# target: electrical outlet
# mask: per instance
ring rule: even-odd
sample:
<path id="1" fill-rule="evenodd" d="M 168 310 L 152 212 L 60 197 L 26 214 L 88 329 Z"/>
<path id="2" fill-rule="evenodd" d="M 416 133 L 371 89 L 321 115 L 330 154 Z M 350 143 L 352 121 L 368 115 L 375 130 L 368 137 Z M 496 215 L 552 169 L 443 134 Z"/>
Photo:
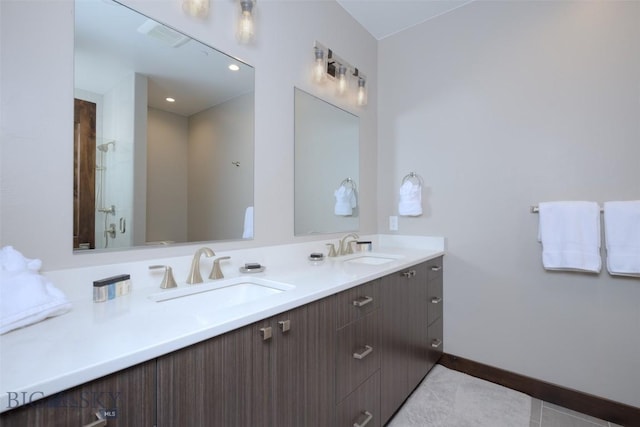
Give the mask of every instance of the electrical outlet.
<path id="1" fill-rule="evenodd" d="M 392 231 L 398 231 L 398 217 L 396 216 L 389 216 L 389 230 Z"/>

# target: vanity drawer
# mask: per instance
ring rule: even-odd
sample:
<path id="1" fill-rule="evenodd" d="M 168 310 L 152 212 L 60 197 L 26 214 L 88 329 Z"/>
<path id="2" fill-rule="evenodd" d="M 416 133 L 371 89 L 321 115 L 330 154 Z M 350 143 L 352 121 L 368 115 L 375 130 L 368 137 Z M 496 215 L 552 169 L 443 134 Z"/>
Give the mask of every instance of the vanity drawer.
<path id="1" fill-rule="evenodd" d="M 338 315 L 337 327 L 340 328 L 350 323 L 363 317 L 369 313 L 377 309 L 379 305 L 379 296 L 378 292 L 379 286 L 379 280 L 375 280 L 350 289 L 340 293 L 337 298 L 337 317 Z"/>
<path id="2" fill-rule="evenodd" d="M 336 402 L 339 402 L 361 384 L 380 367 L 379 328 L 379 310 L 375 310 L 357 321 L 337 331 L 336 366 Z"/>
<path id="3" fill-rule="evenodd" d="M 336 407 L 336 415 L 337 419 L 336 426 L 341 427 L 351 427 L 356 426 L 365 427 L 378 427 L 381 425 L 380 412 L 380 372 L 378 371 L 362 384 L 341 403 Z"/>
<path id="4" fill-rule="evenodd" d="M 437 280 L 441 280 L 443 276 L 443 256 L 424 262 L 427 266 L 428 272 L 428 281 Z"/>

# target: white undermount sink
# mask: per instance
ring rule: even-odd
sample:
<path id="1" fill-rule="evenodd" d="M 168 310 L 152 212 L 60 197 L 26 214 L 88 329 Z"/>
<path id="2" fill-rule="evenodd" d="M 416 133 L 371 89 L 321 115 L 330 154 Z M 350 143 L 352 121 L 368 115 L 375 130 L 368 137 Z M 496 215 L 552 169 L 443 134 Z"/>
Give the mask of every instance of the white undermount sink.
<path id="1" fill-rule="evenodd" d="M 380 254 L 365 253 L 361 254 L 357 254 L 343 261 L 346 263 L 360 264 L 373 265 L 380 265 L 392 262 L 402 258 L 402 256 L 396 255 L 384 254 Z"/>
<path id="2" fill-rule="evenodd" d="M 282 293 L 294 289 L 296 286 L 260 278 L 254 278 L 242 276 L 240 277 L 232 278 L 192 285 L 186 285 L 171 289 L 155 293 L 148 297 L 153 301 L 158 302 L 162 302 L 189 297 L 201 299 L 206 298 L 208 303 L 210 302 L 217 307 L 227 307 L 246 303 L 270 296 Z"/>

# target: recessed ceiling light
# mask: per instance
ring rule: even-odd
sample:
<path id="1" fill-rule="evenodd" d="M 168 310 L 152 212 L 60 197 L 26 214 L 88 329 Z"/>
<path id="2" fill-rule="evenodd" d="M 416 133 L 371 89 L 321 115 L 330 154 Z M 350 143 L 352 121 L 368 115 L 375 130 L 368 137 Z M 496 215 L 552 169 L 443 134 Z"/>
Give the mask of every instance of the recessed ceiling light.
<path id="1" fill-rule="evenodd" d="M 168 97 L 167 96 L 166 101 L 171 103 L 175 102 L 175 99 L 170 97 Z"/>
<path id="2" fill-rule="evenodd" d="M 235 64 L 230 64 L 228 68 L 233 71 L 237 71 L 241 68 L 239 66 Z"/>

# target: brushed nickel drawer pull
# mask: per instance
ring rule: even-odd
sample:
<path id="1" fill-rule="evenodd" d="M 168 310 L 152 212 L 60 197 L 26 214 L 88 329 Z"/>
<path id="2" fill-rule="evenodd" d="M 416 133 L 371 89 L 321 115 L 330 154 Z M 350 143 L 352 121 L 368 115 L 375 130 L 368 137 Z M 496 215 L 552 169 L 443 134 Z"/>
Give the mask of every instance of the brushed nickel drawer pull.
<path id="1" fill-rule="evenodd" d="M 290 330 L 290 320 L 287 320 L 283 321 L 279 321 L 278 323 L 280 328 L 282 332 L 286 332 Z"/>
<path id="2" fill-rule="evenodd" d="M 432 266 L 431 268 L 431 272 L 432 271 L 436 272 L 441 270 L 442 268 L 442 266 Z"/>
<path id="3" fill-rule="evenodd" d="M 442 345 L 443 341 L 439 339 L 434 339 L 431 344 L 431 347 L 435 348 L 439 348 Z"/>
<path id="4" fill-rule="evenodd" d="M 361 360 L 363 359 L 373 351 L 373 348 L 370 346 L 365 344 L 364 349 L 362 349 L 360 353 L 356 352 L 353 353 L 353 358 Z"/>
<path id="5" fill-rule="evenodd" d="M 442 302 L 442 298 L 438 297 L 434 297 L 431 299 L 431 303 L 436 304 L 440 304 L 438 303 Z"/>
<path id="6" fill-rule="evenodd" d="M 353 301 L 353 305 L 357 307 L 361 307 L 366 305 L 372 302 L 373 301 L 373 297 L 367 296 L 362 296 L 364 297 L 359 297 L 359 298 Z"/>
<path id="7" fill-rule="evenodd" d="M 266 341 L 272 338 L 272 328 L 270 327 L 266 327 L 264 328 L 260 328 L 260 332 L 264 341 Z"/>
<path id="8" fill-rule="evenodd" d="M 353 425 L 353 427 L 365 427 L 373 418 L 373 414 L 368 411 L 363 411 L 358 418 L 358 422 L 357 420 Z M 360 418 L 364 417 L 364 420 L 360 422 Z"/>
<path id="9" fill-rule="evenodd" d="M 84 427 L 100 427 L 107 426 L 107 421 L 100 412 L 96 412 L 95 415 L 98 419 L 88 424 L 84 425 Z"/>

